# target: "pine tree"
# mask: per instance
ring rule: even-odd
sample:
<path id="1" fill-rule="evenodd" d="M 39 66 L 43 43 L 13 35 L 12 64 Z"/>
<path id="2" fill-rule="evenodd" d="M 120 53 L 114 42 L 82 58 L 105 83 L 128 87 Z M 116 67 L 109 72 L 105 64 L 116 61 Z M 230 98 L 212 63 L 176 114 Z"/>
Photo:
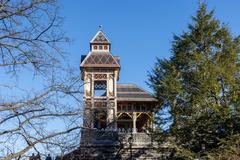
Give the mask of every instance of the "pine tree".
<path id="1" fill-rule="evenodd" d="M 188 27 L 188 31 L 179 36 L 175 35 L 172 44 L 172 57 L 168 60 L 162 60 L 158 59 L 153 69 L 149 74 L 149 84 L 153 89 L 155 95 L 159 102 L 160 109 L 160 113 L 165 113 L 166 115 L 159 114 L 158 118 L 159 126 L 170 126 L 162 132 L 161 136 L 166 135 L 174 138 L 176 154 L 186 158 L 194 158 L 203 156 L 217 149 L 221 146 L 221 141 L 225 140 L 234 135 L 239 134 L 240 130 L 240 67 L 239 59 L 240 39 L 231 34 L 229 28 L 218 20 L 214 18 L 214 11 L 207 12 L 206 4 L 200 4 L 199 8 L 195 17 L 192 17 L 193 22 Z"/>

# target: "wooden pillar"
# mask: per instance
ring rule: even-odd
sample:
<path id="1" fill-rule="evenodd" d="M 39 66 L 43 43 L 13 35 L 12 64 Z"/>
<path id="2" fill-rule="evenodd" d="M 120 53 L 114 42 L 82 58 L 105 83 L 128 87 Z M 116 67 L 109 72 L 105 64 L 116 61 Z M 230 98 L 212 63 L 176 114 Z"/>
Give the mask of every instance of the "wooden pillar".
<path id="1" fill-rule="evenodd" d="M 94 112 L 93 107 L 90 111 L 91 116 L 88 118 L 90 118 L 91 128 L 94 128 Z"/>
<path id="2" fill-rule="evenodd" d="M 156 129 L 156 127 L 154 123 L 155 119 L 155 115 L 154 117 L 155 113 L 153 111 L 152 114 L 152 126 L 151 126 L 154 132 Z"/>
<path id="3" fill-rule="evenodd" d="M 113 114 L 114 112 L 113 116 L 114 122 L 114 129 L 116 132 L 117 128 L 117 116 L 116 107 L 113 108 Z M 115 104 L 116 106 L 116 103 Z"/>
<path id="4" fill-rule="evenodd" d="M 114 84 L 113 89 L 114 103 L 115 103 L 114 112 L 114 116 L 115 120 L 114 118 L 115 124 L 114 126 L 115 128 L 116 131 L 118 127 L 117 126 L 117 112 L 118 114 L 117 107 L 117 73 L 118 72 L 114 71 L 113 78 L 113 86 Z"/>
<path id="5" fill-rule="evenodd" d="M 133 119 L 132 117 L 133 121 L 133 133 L 137 133 L 136 125 L 137 115 L 136 117 L 136 112 L 133 112 L 133 117 L 132 115 Z"/>
<path id="6" fill-rule="evenodd" d="M 94 102 L 95 104 L 94 97 L 94 76 L 95 75 L 91 74 L 91 81 L 90 79 L 91 86 L 90 84 L 91 88 L 91 92 L 90 90 L 91 96 L 91 121 L 90 119 L 91 124 L 91 128 L 94 128 Z"/>

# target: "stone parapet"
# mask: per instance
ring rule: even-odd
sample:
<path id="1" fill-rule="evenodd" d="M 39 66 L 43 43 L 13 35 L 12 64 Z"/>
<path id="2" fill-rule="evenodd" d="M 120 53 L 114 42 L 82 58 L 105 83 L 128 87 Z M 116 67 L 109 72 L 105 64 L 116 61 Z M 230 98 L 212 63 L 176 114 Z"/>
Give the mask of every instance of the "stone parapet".
<path id="1" fill-rule="evenodd" d="M 80 148 L 73 154 L 69 154 L 72 158 L 70 160 L 108 160 L 116 160 L 139 159 L 146 159 L 153 160 L 166 159 L 166 154 L 163 155 L 157 152 L 158 147 L 157 144 L 153 142 L 150 134 L 144 133 L 120 133 L 116 131 L 105 131 L 93 129 L 83 129 L 81 133 L 81 137 Z M 128 141 L 130 137 L 131 141 Z"/>

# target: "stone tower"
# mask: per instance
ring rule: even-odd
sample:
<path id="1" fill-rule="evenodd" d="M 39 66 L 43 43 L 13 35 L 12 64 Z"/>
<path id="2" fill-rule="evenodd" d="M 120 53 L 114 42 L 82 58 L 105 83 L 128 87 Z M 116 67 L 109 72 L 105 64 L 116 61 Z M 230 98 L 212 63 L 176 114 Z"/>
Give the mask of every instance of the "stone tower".
<path id="1" fill-rule="evenodd" d="M 77 160 L 97 160 L 134 159 L 158 159 L 162 156 L 156 152 L 156 146 L 153 142 L 149 130 L 154 129 L 153 124 L 154 115 L 156 111 L 156 99 L 151 94 L 135 84 L 118 84 L 120 68 L 120 62 L 118 57 L 111 54 L 111 43 L 100 27 L 99 30 L 90 42 L 90 52 L 87 54 L 82 56 L 80 65 L 81 77 L 84 83 L 84 95 L 83 99 L 84 103 L 83 112 L 83 127 L 81 130 L 80 148 L 66 155 L 66 159 Z"/>
<path id="2" fill-rule="evenodd" d="M 113 130 L 117 130 L 117 124 L 116 120 L 117 114 L 117 82 L 119 78 L 119 73 L 120 67 L 119 62 L 119 58 L 112 55 L 111 52 L 111 42 L 107 38 L 103 32 L 101 28 L 100 29 L 90 42 L 90 52 L 86 56 L 82 57 L 82 61 L 80 66 L 82 79 L 84 82 L 84 127 L 89 128 L 104 129 L 108 128 Z"/>

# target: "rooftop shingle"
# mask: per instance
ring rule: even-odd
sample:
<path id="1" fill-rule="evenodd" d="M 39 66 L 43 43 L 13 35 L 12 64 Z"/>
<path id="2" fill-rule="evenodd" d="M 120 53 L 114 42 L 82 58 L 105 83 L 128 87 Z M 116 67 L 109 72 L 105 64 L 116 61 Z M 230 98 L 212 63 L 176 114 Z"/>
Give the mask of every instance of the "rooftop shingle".
<path id="1" fill-rule="evenodd" d="M 83 57 L 85 56 L 81 57 L 85 59 L 81 60 L 81 64 L 80 67 L 107 67 L 120 68 L 120 66 L 118 62 L 119 62 L 119 60 L 118 58 L 111 55 L 111 53 L 107 52 L 90 52 L 87 56 Z"/>
<path id="2" fill-rule="evenodd" d="M 156 102 L 156 99 L 148 92 L 136 85 L 132 84 L 118 84 L 117 87 L 117 100 L 120 101 L 141 101 Z"/>

